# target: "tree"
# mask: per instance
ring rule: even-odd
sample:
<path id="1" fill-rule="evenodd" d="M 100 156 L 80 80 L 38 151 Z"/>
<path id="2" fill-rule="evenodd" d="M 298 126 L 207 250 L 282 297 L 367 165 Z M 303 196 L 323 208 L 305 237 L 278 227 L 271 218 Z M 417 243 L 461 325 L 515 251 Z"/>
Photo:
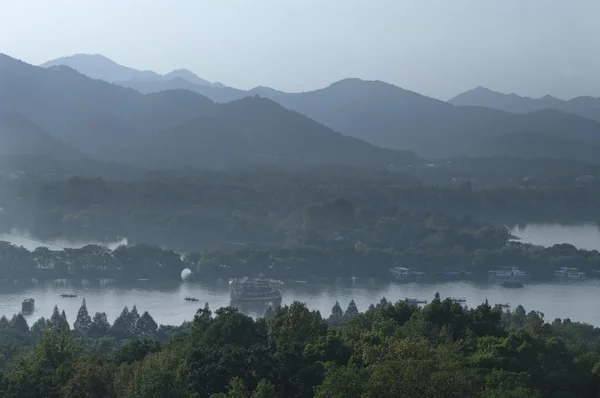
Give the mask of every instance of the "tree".
<path id="1" fill-rule="evenodd" d="M 18 334 L 22 334 L 24 335 L 28 333 L 29 331 L 29 327 L 24 317 L 21 313 L 14 315 L 9 324 L 9 328 L 14 332 Z"/>
<path id="2" fill-rule="evenodd" d="M 50 327 L 53 328 L 60 328 L 69 329 L 69 325 L 66 319 L 66 315 L 63 309 L 62 314 L 59 311 L 58 306 L 55 305 L 53 312 L 49 321 Z"/>
<path id="3" fill-rule="evenodd" d="M 150 314 L 146 310 L 142 315 L 137 323 L 137 329 L 141 334 L 143 336 L 150 336 L 156 333 L 158 326 Z"/>
<path id="4" fill-rule="evenodd" d="M 340 305 L 338 301 L 336 301 L 334 306 L 332 308 L 332 312 L 330 316 L 327 321 L 331 325 L 339 325 L 341 322 L 343 318 L 343 312 Z"/>
<path id="5" fill-rule="evenodd" d="M 345 321 L 347 321 L 351 320 L 359 314 L 359 313 L 358 309 L 354 300 L 352 299 L 349 304 L 343 316 Z"/>
<path id="6" fill-rule="evenodd" d="M 76 320 L 74 324 L 74 330 L 75 330 L 81 333 L 87 333 L 90 328 L 92 324 L 92 320 L 88 312 L 85 299 L 83 299 L 81 306 L 78 312 Z"/>
<path id="7" fill-rule="evenodd" d="M 135 332 L 136 328 L 137 330 L 137 325 L 140 318 L 140 316 L 138 312 L 135 303 L 130 313 L 130 316 L 131 332 Z"/>
<path id="8" fill-rule="evenodd" d="M 50 328 L 50 326 L 49 321 L 48 321 L 43 317 L 39 319 L 32 325 L 31 330 L 34 340 L 38 340 L 43 335 L 44 331 Z"/>
<path id="9" fill-rule="evenodd" d="M 275 316 L 275 312 L 272 307 L 272 306 L 269 305 L 266 310 L 264 316 L 265 319 L 270 319 L 274 317 Z"/>
<path id="10" fill-rule="evenodd" d="M 251 398 L 272 398 L 277 396 L 275 386 L 274 386 L 266 380 L 262 379 L 258 384 L 255 390 L 252 394 Z"/>
<path id="11" fill-rule="evenodd" d="M 62 396 L 65 398 L 79 398 L 83 397 L 90 398 L 117 398 L 117 393 L 114 384 L 114 377 L 116 369 L 109 364 L 101 363 L 96 363 L 95 361 L 85 360 L 77 365 L 75 372 L 62 389 Z"/>
<path id="12" fill-rule="evenodd" d="M 97 312 L 94 317 L 90 326 L 89 333 L 96 338 L 105 336 L 108 331 L 109 331 L 110 327 L 106 314 L 104 313 Z"/>

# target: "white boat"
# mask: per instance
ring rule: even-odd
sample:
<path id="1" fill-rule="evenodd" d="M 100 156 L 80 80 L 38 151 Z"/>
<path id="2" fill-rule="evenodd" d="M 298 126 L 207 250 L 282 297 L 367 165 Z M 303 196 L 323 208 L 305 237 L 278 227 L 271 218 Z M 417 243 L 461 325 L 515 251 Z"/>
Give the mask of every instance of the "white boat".
<path id="1" fill-rule="evenodd" d="M 407 303 L 414 304 L 427 304 L 427 301 L 425 300 L 421 300 L 415 297 L 406 297 L 404 301 Z"/>
<path id="2" fill-rule="evenodd" d="M 554 274 L 557 277 L 562 279 L 577 280 L 583 280 L 587 278 L 586 273 L 580 271 L 576 268 L 572 268 L 565 266 L 564 266 L 560 268 L 561 269 L 555 271 Z"/>
<path id="3" fill-rule="evenodd" d="M 513 266 L 511 267 L 503 267 L 499 270 L 490 270 L 488 273 L 490 279 L 513 280 L 519 280 L 526 279 L 528 276 L 526 272 L 520 270 L 518 267 Z"/>
<path id="4" fill-rule="evenodd" d="M 391 279 L 397 282 L 411 282 L 416 280 L 416 276 L 410 269 L 403 267 L 397 266 L 389 269 Z"/>

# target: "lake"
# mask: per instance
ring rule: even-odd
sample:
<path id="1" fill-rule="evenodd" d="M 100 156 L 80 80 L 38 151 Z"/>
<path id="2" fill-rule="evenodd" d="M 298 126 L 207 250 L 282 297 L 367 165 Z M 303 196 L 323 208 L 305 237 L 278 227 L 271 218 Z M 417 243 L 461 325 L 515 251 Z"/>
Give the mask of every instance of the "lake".
<path id="1" fill-rule="evenodd" d="M 545 246 L 550 246 L 559 243 L 568 243 L 582 249 L 593 250 L 600 250 L 600 227 L 593 223 L 587 223 L 568 225 L 553 223 L 544 224 L 537 223 L 512 226 L 508 226 L 509 231 L 515 236 L 519 237 L 521 242 Z M 55 250 L 63 248 L 79 248 L 89 244 L 101 244 L 113 249 L 122 244 L 128 244 L 128 238 L 97 240 L 91 240 L 83 238 L 77 239 L 63 237 L 47 240 L 36 237 L 29 230 L 13 229 L 9 232 L 0 232 L 0 241 L 4 241 L 33 250 L 39 246 L 45 246 Z"/>
<path id="2" fill-rule="evenodd" d="M 400 285 L 368 281 L 340 280 L 327 284 L 290 284 L 283 288 L 283 304 L 288 304 L 296 300 L 304 302 L 312 309 L 318 309 L 324 316 L 328 316 L 336 300 L 345 308 L 351 299 L 355 300 L 360 310 L 366 310 L 371 303 L 376 303 L 383 297 L 394 301 L 414 296 L 430 301 L 438 290 L 443 297 L 466 297 L 469 307 L 478 305 L 486 299 L 492 304 L 506 302 L 514 307 L 520 303 L 528 310 L 537 310 L 545 313 L 547 320 L 552 321 L 557 316 L 600 326 L 600 313 L 595 306 L 600 288 L 600 280 L 561 284 L 545 283 L 528 285 L 523 289 L 505 289 L 497 285 L 478 284 L 467 282 L 452 282 L 436 284 L 414 284 Z M 20 311 L 22 299 L 31 297 L 36 300 L 34 314 L 26 316 L 30 323 L 42 316 L 49 317 L 55 304 L 66 311 L 69 321 L 73 323 L 82 298 L 86 298 L 89 312 L 106 312 L 111 322 L 117 317 L 125 305 L 131 307 L 136 304 L 140 313 L 147 310 L 159 324 L 180 324 L 185 320 L 191 320 L 196 310 L 207 301 L 213 310 L 229 304 L 229 295 L 227 282 L 223 280 L 209 283 L 180 282 L 167 285 L 150 281 L 141 281 L 125 286 L 114 284 L 68 284 L 64 282 L 50 282 L 34 284 L 5 283 L 0 285 L 0 315 L 10 316 Z M 600 249 L 600 231 L 596 225 L 584 224 L 567 226 L 556 224 L 531 224 L 511 228 L 511 232 L 523 241 L 546 246 L 566 242 L 585 249 Z M 127 239 L 115 241 L 93 242 L 85 240 L 54 239 L 43 244 L 53 249 L 62 247 L 81 247 L 90 243 L 104 244 L 112 248 L 127 243 Z M 32 250 L 41 244 L 38 239 L 20 231 L 0 234 L 0 239 Z M 265 307 L 244 309 L 250 316 L 260 316 L 264 314 Z M 60 293 L 71 292 L 79 295 L 73 299 L 61 298 Z M 186 296 L 198 297 L 200 301 L 195 303 L 183 301 Z"/>
<path id="3" fill-rule="evenodd" d="M 129 243 L 126 237 L 114 240 L 92 240 L 84 238 L 77 239 L 62 237 L 50 239 L 42 239 L 35 236 L 28 230 L 14 228 L 7 232 L 0 232 L 0 241 L 4 241 L 9 242 L 17 246 L 22 246 L 31 251 L 38 247 L 42 246 L 47 247 L 52 250 L 60 250 L 66 248 L 80 248 L 90 244 L 104 245 L 113 250 L 120 245 Z"/>
<path id="4" fill-rule="evenodd" d="M 363 312 L 372 303 L 377 303 L 383 296 L 392 302 L 412 296 L 431 301 L 438 290 L 442 297 L 466 297 L 468 307 L 473 307 L 488 299 L 490 304 L 509 303 L 513 309 L 520 303 L 527 311 L 535 309 L 544 313 L 548 322 L 557 317 L 567 318 L 600 326 L 600 314 L 596 305 L 600 283 L 599 279 L 570 283 L 543 283 L 527 285 L 524 289 L 506 289 L 496 284 L 479 284 L 468 282 L 451 282 L 435 284 L 404 284 L 380 283 L 370 280 L 339 279 L 326 284 L 286 284 L 282 289 L 283 305 L 297 300 L 306 303 L 309 308 L 319 310 L 326 318 L 337 300 L 344 310 L 352 298 Z M 159 324 L 180 324 L 186 320 L 192 320 L 196 310 L 208 302 L 212 310 L 229 305 L 228 283 L 224 280 L 207 283 L 181 282 L 167 285 L 150 281 L 138 281 L 127 286 L 115 284 L 70 284 L 64 281 L 57 281 L 34 284 L 3 283 L 0 287 L 0 315 L 10 316 L 20 311 L 22 300 L 29 297 L 35 298 L 35 312 L 26 317 L 30 324 L 42 316 L 49 317 L 55 304 L 65 310 L 70 324 L 74 322 L 81 300 L 85 297 L 90 314 L 105 311 L 111 324 L 126 304 L 130 309 L 135 303 L 139 312 L 148 311 Z M 250 316 L 262 316 L 266 308 L 260 305 L 256 307 L 243 309 Z M 78 294 L 77 298 L 61 298 L 60 294 L 66 292 Z M 198 297 L 199 302 L 184 302 L 186 296 Z"/>
<path id="5" fill-rule="evenodd" d="M 600 229 L 597 224 L 591 223 L 584 223 L 582 224 L 569 225 L 555 224 L 534 224 L 518 225 L 513 227 L 509 227 L 510 232 L 514 235 L 520 238 L 521 242 L 544 246 L 551 246 L 558 243 L 569 243 L 580 249 L 593 250 L 600 250 Z"/>

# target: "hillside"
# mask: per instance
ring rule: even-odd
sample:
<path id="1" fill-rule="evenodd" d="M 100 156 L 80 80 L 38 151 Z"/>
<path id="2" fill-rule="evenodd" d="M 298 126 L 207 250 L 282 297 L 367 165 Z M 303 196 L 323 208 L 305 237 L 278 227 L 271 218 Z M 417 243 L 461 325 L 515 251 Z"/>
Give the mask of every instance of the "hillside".
<path id="1" fill-rule="evenodd" d="M 123 151 L 120 157 L 147 167 L 169 168 L 194 167 L 224 167 L 239 163 L 259 164 L 322 165 L 385 166 L 389 164 L 403 164 L 420 162 L 417 157 L 410 153 L 379 148 L 360 140 L 342 135 L 295 112 L 286 109 L 270 100 L 253 97 L 247 97 L 218 107 L 213 115 L 196 119 L 148 138 L 138 145 Z"/>
<path id="2" fill-rule="evenodd" d="M 600 142 L 600 123 L 574 115 L 556 111 L 542 111 L 524 115 L 519 115 L 493 109 L 471 106 L 456 106 L 378 81 L 365 81 L 358 79 L 347 79 L 320 90 L 296 94 L 275 95 L 271 98 L 286 107 L 297 111 L 342 133 L 366 140 L 382 147 L 407 149 L 426 157 L 447 157 L 470 154 L 469 150 L 476 144 L 482 144 L 497 137 L 523 132 L 534 133 L 542 137 L 546 136 L 596 144 Z"/>
<path id="3" fill-rule="evenodd" d="M 98 54 L 75 54 L 75 55 L 63 57 L 46 62 L 40 66 L 44 68 L 59 66 L 67 66 L 89 77 L 113 83 L 124 82 L 122 85 L 127 86 L 127 82 L 166 82 L 176 79 L 183 79 L 192 84 L 202 86 L 213 86 L 213 83 L 200 78 L 192 72 L 186 69 L 178 69 L 163 75 L 152 71 L 144 70 L 139 70 L 121 65 L 102 55 Z"/>
<path id="4" fill-rule="evenodd" d="M 106 81 L 111 82 L 126 80 L 134 80 L 145 79 L 149 80 L 162 79 L 161 75 L 155 72 L 149 71 L 141 71 L 121 65 L 100 54 L 75 54 L 75 55 L 63 57 L 46 62 L 39 66 L 46 68 L 64 65 L 69 67 L 89 77 Z"/>
<path id="5" fill-rule="evenodd" d="M 52 136 L 23 115 L 18 113 L 0 113 L 0 155 L 29 155 L 48 156 L 60 159 L 65 159 L 76 160 L 83 159 L 83 155 Z"/>
<path id="6" fill-rule="evenodd" d="M 156 168 L 165 165 L 169 167 L 214 166 L 258 160 L 272 162 L 302 164 L 345 164 L 379 166 L 413 163 L 418 160 L 414 154 L 379 148 L 360 140 L 345 136 L 269 100 L 248 98 L 228 104 L 216 104 L 207 98 L 187 90 L 170 90 L 144 95 L 134 90 L 87 77 L 66 66 L 43 68 L 30 65 L 6 56 L 0 56 L 0 92 L 10 94 L 0 97 L 0 110 L 16 110 L 46 129 L 51 134 L 85 153 L 98 159 Z"/>
<path id="7" fill-rule="evenodd" d="M 459 106 L 481 106 L 516 113 L 524 113 L 536 111 L 544 109 L 554 109 L 578 115 L 587 118 L 600 121 L 600 98 L 586 97 L 577 97 L 567 101 L 549 96 L 545 96 L 541 98 L 535 98 L 523 97 L 516 94 L 505 94 L 497 92 L 481 87 L 476 88 L 460 94 L 447 102 Z"/>
<path id="8" fill-rule="evenodd" d="M 195 94 L 179 91 L 168 91 L 146 96 L 134 90 L 87 77 L 68 67 L 63 66 L 47 68 L 36 67 L 4 55 L 0 55 L 0 108 L 0 112 L 19 112 L 46 130 L 52 135 L 86 154 L 101 158 L 107 153 L 118 150 L 134 143 L 150 132 L 157 132 L 196 117 L 211 109 L 214 105 L 212 101 Z"/>
<path id="9" fill-rule="evenodd" d="M 543 136 L 533 133 L 515 133 L 513 134 L 505 135 L 489 141 L 481 145 L 472 147 L 469 151 L 471 155 L 475 156 L 494 157 L 502 157 L 506 156 L 519 158 L 534 159 L 578 159 L 579 161 L 591 164 L 600 164 L 600 158 L 597 153 L 600 153 L 600 145 L 593 145 L 566 139 Z"/>

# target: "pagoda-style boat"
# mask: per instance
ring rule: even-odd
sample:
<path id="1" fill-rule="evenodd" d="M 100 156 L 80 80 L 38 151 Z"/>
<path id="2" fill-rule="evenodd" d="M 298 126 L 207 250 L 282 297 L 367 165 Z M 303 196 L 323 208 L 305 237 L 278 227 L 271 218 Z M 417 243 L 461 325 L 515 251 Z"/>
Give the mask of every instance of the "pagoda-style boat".
<path id="1" fill-rule="evenodd" d="M 230 296 L 231 300 L 250 301 L 278 301 L 282 299 L 281 293 L 271 281 L 262 274 L 255 278 L 245 277 L 232 279 L 229 283 Z"/>
<path id="2" fill-rule="evenodd" d="M 22 312 L 24 313 L 28 313 L 33 312 L 35 300 L 32 298 L 26 298 L 22 303 Z"/>

